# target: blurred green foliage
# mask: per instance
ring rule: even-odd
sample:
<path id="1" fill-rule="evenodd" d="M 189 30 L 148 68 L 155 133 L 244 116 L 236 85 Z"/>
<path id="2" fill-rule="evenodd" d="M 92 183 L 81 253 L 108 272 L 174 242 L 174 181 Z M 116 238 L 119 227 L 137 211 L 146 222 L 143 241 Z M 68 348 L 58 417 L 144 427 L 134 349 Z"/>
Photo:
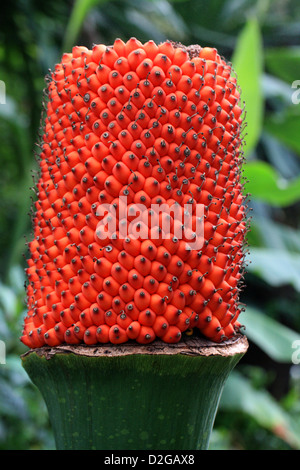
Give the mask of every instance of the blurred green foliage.
<path id="1" fill-rule="evenodd" d="M 69 51 L 75 43 L 91 47 L 95 43 L 111 44 L 117 36 L 127 41 L 132 35 L 143 41 L 151 39 L 159 42 L 169 38 L 184 43 L 217 47 L 221 55 L 232 62 L 237 72 L 246 108 L 245 153 L 247 160 L 245 176 L 249 181 L 245 190 L 251 193 L 252 229 L 248 238 L 250 251 L 245 289 L 241 300 L 247 304 L 246 312 L 241 315 L 250 344 L 249 351 L 228 380 L 222 397 L 211 444 L 211 449 L 242 449 L 247 450 L 300 449 L 300 388 L 299 355 L 295 347 L 300 331 L 300 106 L 292 99 L 298 89 L 291 85 L 300 78 L 300 5 L 298 0 L 134 0 L 63 0 L 59 2 L 31 0 L 9 0 L 0 15 L 0 79 L 6 84 L 6 104 L 0 104 L 1 162 L 0 185 L 0 339 L 6 343 L 6 365 L 0 365 L 0 449 L 50 449 L 54 446 L 45 406 L 39 393 L 30 382 L 20 365 L 19 355 L 25 350 L 18 340 L 24 313 L 24 263 L 25 239 L 31 237 L 30 209 L 32 193 L 29 189 L 33 185 L 37 167 L 34 157 L 40 124 L 44 75 L 59 61 L 63 51 Z"/>

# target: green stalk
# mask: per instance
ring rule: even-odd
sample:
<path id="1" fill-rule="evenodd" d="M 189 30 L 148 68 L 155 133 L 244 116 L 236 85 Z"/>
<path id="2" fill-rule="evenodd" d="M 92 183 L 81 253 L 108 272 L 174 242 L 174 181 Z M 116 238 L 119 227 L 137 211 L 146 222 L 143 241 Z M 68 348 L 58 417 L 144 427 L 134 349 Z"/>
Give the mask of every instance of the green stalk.
<path id="1" fill-rule="evenodd" d="M 54 348 L 46 347 L 31 351 L 22 356 L 23 365 L 29 376 L 43 396 L 47 406 L 58 450 L 188 450 L 207 449 L 221 394 L 227 377 L 246 351 L 248 346 L 247 339 L 241 335 L 233 340 L 218 344 L 196 338 L 173 345 L 167 345 L 158 341 L 146 346 L 134 344 L 89 346 L 71 346 L 65 345 Z"/>

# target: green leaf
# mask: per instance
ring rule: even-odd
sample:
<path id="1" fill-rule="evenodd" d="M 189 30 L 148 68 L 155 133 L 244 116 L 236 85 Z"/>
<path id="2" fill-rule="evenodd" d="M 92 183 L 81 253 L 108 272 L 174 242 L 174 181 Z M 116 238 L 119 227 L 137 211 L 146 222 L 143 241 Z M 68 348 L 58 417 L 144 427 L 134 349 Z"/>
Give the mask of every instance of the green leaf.
<path id="1" fill-rule="evenodd" d="M 254 231 L 255 238 L 253 237 L 251 243 L 250 241 L 251 246 L 265 247 L 271 249 L 287 251 L 296 252 L 293 254 L 300 254 L 300 230 L 290 227 L 287 225 L 272 220 L 266 211 L 259 215 L 256 211 L 252 220 L 251 226 L 251 230 L 248 235 L 248 239 L 250 242 L 249 235 Z"/>
<path id="2" fill-rule="evenodd" d="M 255 148 L 261 134 L 263 118 L 263 106 L 264 104 L 261 84 L 263 69 L 263 51 L 262 42 L 259 25 L 255 18 L 251 18 L 246 24 L 239 37 L 236 46 L 232 59 L 233 66 L 237 74 L 238 79 L 238 83 L 241 88 L 241 100 L 245 101 L 246 111 L 246 120 L 247 124 L 245 142 L 246 142 L 245 153 L 248 154 Z"/>
<path id="3" fill-rule="evenodd" d="M 245 332 L 246 336 L 271 358 L 275 361 L 282 363 L 292 363 L 293 355 L 295 351 L 295 344 L 300 341 L 300 335 L 294 331 L 278 322 L 254 307 L 250 306 L 247 306 L 243 322 L 246 328 Z"/>
<path id="4" fill-rule="evenodd" d="M 23 419 L 28 418 L 28 412 L 26 408 L 26 404 L 24 399 L 17 391 L 9 382 L 5 380 L 5 378 L 0 375 L 0 410 L 2 418 L 5 417 L 17 417 Z"/>
<path id="5" fill-rule="evenodd" d="M 264 126 L 265 130 L 282 142 L 294 151 L 300 155 L 300 141 L 299 137 L 300 121 L 300 109 L 299 105 L 292 105 L 285 110 L 277 114 L 267 115 L 265 121 Z M 298 95 L 299 98 L 299 92 Z"/>
<path id="6" fill-rule="evenodd" d="M 289 84 L 277 77 L 266 73 L 264 73 L 263 76 L 262 84 L 264 100 L 271 99 L 277 103 L 283 104 L 288 107 L 292 101 L 292 96 L 294 91 L 290 84 Z"/>
<path id="7" fill-rule="evenodd" d="M 264 390 L 258 390 L 253 387 L 248 379 L 236 371 L 233 371 L 230 376 L 224 388 L 220 403 L 220 409 L 228 411 L 239 411 L 247 414 L 257 421 L 260 426 L 271 431 L 297 450 L 300 448 L 299 427 L 299 423 L 294 422 L 291 416 L 287 413 L 284 410 L 268 392 Z"/>
<path id="8" fill-rule="evenodd" d="M 278 77 L 291 84 L 294 80 L 299 79 L 300 59 L 300 47 L 294 47 L 278 48 L 274 48 L 265 50 L 265 62 L 267 70 L 274 75 Z"/>
<path id="9" fill-rule="evenodd" d="M 83 23 L 87 15 L 93 6 L 97 5 L 98 6 L 106 2 L 108 0 L 75 0 L 71 15 L 68 23 L 66 29 L 65 36 L 63 42 L 63 52 L 69 52 L 76 42 L 80 33 Z"/>
<path id="10" fill-rule="evenodd" d="M 277 287 L 285 285 L 292 285 L 296 290 L 300 292 L 300 254 L 295 252 L 289 252 L 284 249 L 256 248 L 251 248 L 250 257 L 251 262 L 248 267 L 248 271 L 258 275 L 266 281 L 270 285 Z"/>
<path id="11" fill-rule="evenodd" d="M 252 197 L 260 200 L 274 206 L 285 207 L 289 206 L 300 200 L 300 177 L 293 179 L 291 182 L 281 177 L 272 166 L 265 162 L 261 161 L 253 161 L 247 163 L 244 168 L 244 176 L 249 180 L 246 185 L 246 191 L 251 194 Z"/>

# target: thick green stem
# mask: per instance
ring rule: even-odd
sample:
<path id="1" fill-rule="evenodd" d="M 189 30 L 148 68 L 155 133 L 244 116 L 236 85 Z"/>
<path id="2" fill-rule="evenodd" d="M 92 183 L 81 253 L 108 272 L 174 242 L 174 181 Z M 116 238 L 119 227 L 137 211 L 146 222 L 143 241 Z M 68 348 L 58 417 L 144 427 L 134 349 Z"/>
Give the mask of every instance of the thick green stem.
<path id="1" fill-rule="evenodd" d="M 248 345 L 246 337 L 240 336 L 233 340 L 218 344 L 198 339 L 189 339 L 175 345 L 169 345 L 159 342 L 146 346 L 140 346 L 135 344 L 92 346 L 63 346 L 55 348 L 43 348 L 26 353 L 22 358 L 24 368 L 45 399 L 54 433 L 57 449 L 148 450 L 188 450 L 207 449 L 222 390 L 228 375 L 247 350 Z"/>

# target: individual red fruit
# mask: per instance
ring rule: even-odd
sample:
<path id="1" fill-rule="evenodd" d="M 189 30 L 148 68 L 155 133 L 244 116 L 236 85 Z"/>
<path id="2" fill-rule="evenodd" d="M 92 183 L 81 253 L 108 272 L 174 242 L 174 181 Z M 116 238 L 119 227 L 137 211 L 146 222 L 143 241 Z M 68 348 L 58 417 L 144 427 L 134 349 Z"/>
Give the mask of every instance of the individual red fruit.
<path id="1" fill-rule="evenodd" d="M 85 330 L 85 332 L 83 338 L 85 344 L 90 345 L 95 344 L 98 342 L 97 337 L 97 326 L 93 325 L 92 326 Z M 75 333 L 76 335 L 76 332 Z"/>
<path id="2" fill-rule="evenodd" d="M 120 344 L 125 342 L 128 341 L 128 337 L 126 331 L 127 330 L 125 330 L 117 324 L 113 325 L 112 325 L 109 331 L 109 339 L 111 343 L 116 344 Z"/>
<path id="3" fill-rule="evenodd" d="M 176 326 L 175 325 L 171 325 L 168 329 L 166 333 L 160 338 L 167 343 L 175 343 L 179 342 L 182 336 L 181 330 Z"/>
<path id="4" fill-rule="evenodd" d="M 155 334 L 153 329 L 149 326 L 144 326 L 142 325 L 140 329 L 139 334 L 136 339 L 137 342 L 143 344 L 147 344 L 151 342 L 155 339 Z"/>
<path id="5" fill-rule="evenodd" d="M 104 324 L 97 328 L 96 333 L 96 337 L 98 342 L 101 343 L 108 343 L 109 341 L 109 334 L 110 328 L 108 325 Z"/>
<path id="6" fill-rule="evenodd" d="M 121 343 L 132 340 L 145 345 L 158 338 L 171 344 L 180 341 L 184 332 L 198 331 L 213 341 L 219 342 L 231 337 L 239 330 L 239 295 L 244 269 L 244 249 L 247 230 L 246 199 L 243 193 L 242 166 L 243 161 L 242 140 L 243 119 L 236 77 L 231 68 L 214 48 L 187 47 L 169 40 L 157 46 L 152 40 L 144 44 L 132 37 L 127 43 L 117 39 L 113 46 L 95 45 L 91 51 L 82 47 L 74 47 L 70 54 L 66 54 L 47 79 L 48 86 L 45 121 L 40 144 L 40 175 L 36 187 L 37 199 L 34 205 L 33 240 L 28 243 L 27 290 L 27 310 L 21 340 L 29 349 L 47 345 L 53 347 L 65 342 L 71 344 Z M 204 224 L 204 238 L 197 248 L 192 244 L 200 238 L 201 220 Z M 195 211 L 201 206 L 201 216 Z"/>
<path id="7" fill-rule="evenodd" d="M 138 321 L 134 321 L 127 327 L 126 331 L 128 338 L 134 340 L 139 336 L 141 325 Z"/>
<path id="8" fill-rule="evenodd" d="M 45 343 L 49 346 L 53 347 L 58 345 L 61 344 L 62 341 L 58 338 L 55 332 L 54 328 L 50 329 L 44 334 L 44 337 Z M 36 348 L 34 347 L 39 347 L 33 344 L 31 347 Z M 28 334 L 29 340 L 30 342 L 30 334 Z"/>

